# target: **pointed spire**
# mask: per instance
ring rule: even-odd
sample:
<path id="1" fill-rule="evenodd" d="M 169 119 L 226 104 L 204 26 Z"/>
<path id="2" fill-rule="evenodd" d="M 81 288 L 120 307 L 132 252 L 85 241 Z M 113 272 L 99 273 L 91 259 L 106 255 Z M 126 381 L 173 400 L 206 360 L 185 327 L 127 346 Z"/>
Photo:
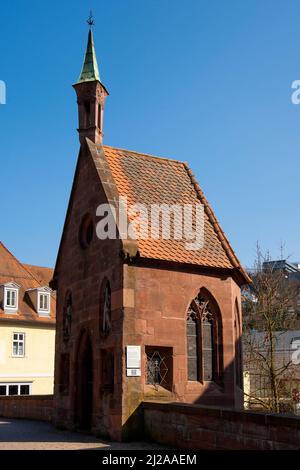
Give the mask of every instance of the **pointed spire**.
<path id="1" fill-rule="evenodd" d="M 79 125 L 78 129 L 80 142 L 84 143 L 87 137 L 94 143 L 101 144 L 103 137 L 103 123 L 104 107 L 106 98 L 109 94 L 105 87 L 100 81 L 100 76 L 96 56 L 93 38 L 92 29 L 94 23 L 92 12 L 87 22 L 89 26 L 88 42 L 83 65 L 79 79 L 73 86 L 77 95 Z"/>
<path id="2" fill-rule="evenodd" d="M 78 83 L 93 81 L 100 81 L 100 77 L 95 50 L 92 31 L 90 26 L 88 37 L 88 41 L 84 61 L 80 76 L 77 82 Z"/>

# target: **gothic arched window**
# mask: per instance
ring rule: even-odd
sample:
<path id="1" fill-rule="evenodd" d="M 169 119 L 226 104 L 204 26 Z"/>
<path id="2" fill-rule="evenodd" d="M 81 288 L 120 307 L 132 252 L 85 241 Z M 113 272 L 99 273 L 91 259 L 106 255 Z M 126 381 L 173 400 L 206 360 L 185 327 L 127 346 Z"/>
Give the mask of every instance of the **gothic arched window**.
<path id="1" fill-rule="evenodd" d="M 72 308 L 73 310 L 72 301 L 72 296 L 71 292 L 67 292 L 65 299 L 63 313 L 63 337 L 65 341 L 68 341 L 70 337 L 71 332 L 72 314 Z"/>
<path id="2" fill-rule="evenodd" d="M 202 296 L 200 291 L 200 295 L 193 300 L 188 311 L 187 324 L 187 348 L 188 370 L 188 381 L 216 381 L 220 380 L 222 355 L 221 354 L 221 342 L 220 337 L 221 333 L 220 316 L 214 301 Z"/>
<path id="3" fill-rule="evenodd" d="M 111 329 L 111 291 L 110 284 L 108 281 L 104 281 L 106 282 L 102 285 L 101 293 L 100 312 L 100 333 L 105 336 L 106 336 L 110 333 Z"/>

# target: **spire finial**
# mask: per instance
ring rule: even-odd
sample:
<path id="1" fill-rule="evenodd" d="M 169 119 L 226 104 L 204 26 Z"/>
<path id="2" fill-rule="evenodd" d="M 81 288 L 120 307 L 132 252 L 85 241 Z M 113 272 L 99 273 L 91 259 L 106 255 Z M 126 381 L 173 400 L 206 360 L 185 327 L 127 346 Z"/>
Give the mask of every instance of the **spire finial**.
<path id="1" fill-rule="evenodd" d="M 83 65 L 80 76 L 77 83 L 88 81 L 92 81 L 97 80 L 100 82 L 100 78 L 98 66 L 96 56 L 93 38 L 92 26 L 94 25 L 94 21 L 93 16 L 91 11 L 87 22 L 89 26 L 88 41 Z"/>
<path id="2" fill-rule="evenodd" d="M 87 20 L 87 24 L 88 24 L 90 29 L 92 29 L 92 28 L 94 25 L 95 24 L 93 16 L 92 10 L 90 10 L 89 18 Z"/>

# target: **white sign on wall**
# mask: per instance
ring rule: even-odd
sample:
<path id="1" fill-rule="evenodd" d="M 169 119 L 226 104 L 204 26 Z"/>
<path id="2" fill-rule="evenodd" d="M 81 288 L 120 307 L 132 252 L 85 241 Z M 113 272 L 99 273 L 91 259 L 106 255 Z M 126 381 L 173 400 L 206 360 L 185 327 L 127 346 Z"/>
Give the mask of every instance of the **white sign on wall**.
<path id="1" fill-rule="evenodd" d="M 128 345 L 126 348 L 126 362 L 127 376 L 131 376 L 132 377 L 141 375 L 141 348 L 140 346 Z"/>
<path id="2" fill-rule="evenodd" d="M 127 368 L 127 376 L 130 377 L 136 377 L 141 376 L 141 369 L 139 369 L 131 368 L 133 369 Z"/>

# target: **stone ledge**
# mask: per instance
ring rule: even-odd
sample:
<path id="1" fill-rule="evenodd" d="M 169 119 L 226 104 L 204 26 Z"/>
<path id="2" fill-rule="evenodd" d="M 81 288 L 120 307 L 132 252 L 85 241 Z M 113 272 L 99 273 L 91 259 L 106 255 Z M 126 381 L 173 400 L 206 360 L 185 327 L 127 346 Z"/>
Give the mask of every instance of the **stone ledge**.
<path id="1" fill-rule="evenodd" d="M 170 445 L 184 449 L 246 450 L 285 449 L 300 449 L 300 418 L 292 416 L 269 414 L 247 411 L 170 402 L 164 404 L 151 401 L 144 401 L 142 405 L 144 412 L 144 424 L 147 436 L 160 444 Z"/>
<path id="2" fill-rule="evenodd" d="M 188 415 L 199 416 L 209 416 L 222 418 L 227 420 L 231 420 L 245 422 L 249 422 L 273 426 L 286 426 L 298 428 L 300 429 L 300 417 L 283 415 L 284 414 L 277 414 L 265 413 L 257 411 L 239 410 L 209 406 L 171 402 L 167 403 L 160 403 L 149 400 L 143 401 L 142 405 L 144 409 L 154 409 L 165 412 L 171 412 L 184 413 Z"/>
<path id="3" fill-rule="evenodd" d="M 24 395 L 18 396 L 14 395 L 12 396 L 0 396 L 0 401 L 5 400 L 18 401 L 18 400 L 22 401 L 24 400 L 28 401 L 33 400 L 53 400 L 54 396 L 55 395 Z"/>

